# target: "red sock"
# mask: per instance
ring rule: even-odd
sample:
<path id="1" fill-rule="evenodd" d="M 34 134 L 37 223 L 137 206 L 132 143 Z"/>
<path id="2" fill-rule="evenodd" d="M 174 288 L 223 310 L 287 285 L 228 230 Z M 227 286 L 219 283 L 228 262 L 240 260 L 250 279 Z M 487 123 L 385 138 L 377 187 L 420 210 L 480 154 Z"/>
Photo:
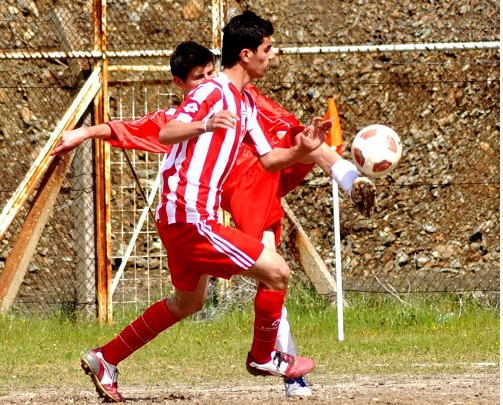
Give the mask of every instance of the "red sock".
<path id="1" fill-rule="evenodd" d="M 274 351 L 277 334 L 286 293 L 286 290 L 282 291 L 277 291 L 265 290 L 263 285 L 259 284 L 255 300 L 255 313 L 254 332 L 252 346 L 250 354 L 254 361 L 260 364 L 266 363 L 271 360 L 271 352 Z"/>
<path id="2" fill-rule="evenodd" d="M 129 325 L 118 335 L 108 343 L 102 347 L 102 353 L 105 360 L 112 365 L 116 365 L 137 350 L 153 339 L 160 333 L 179 321 L 179 319 L 172 313 L 167 305 L 166 299 L 152 305 L 137 319 Z"/>

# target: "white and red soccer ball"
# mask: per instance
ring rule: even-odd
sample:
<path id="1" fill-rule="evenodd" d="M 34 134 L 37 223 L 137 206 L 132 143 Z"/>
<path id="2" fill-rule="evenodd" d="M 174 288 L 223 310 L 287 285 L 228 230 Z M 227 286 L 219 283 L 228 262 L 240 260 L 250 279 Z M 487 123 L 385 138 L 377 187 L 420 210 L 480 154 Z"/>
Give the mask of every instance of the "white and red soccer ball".
<path id="1" fill-rule="evenodd" d="M 395 131 L 388 127 L 380 124 L 375 124 L 366 127 L 359 131 L 352 142 L 351 155 L 354 163 L 362 174 L 369 177 L 383 177 L 390 173 L 398 164 L 402 155 L 402 143 L 400 138 Z"/>

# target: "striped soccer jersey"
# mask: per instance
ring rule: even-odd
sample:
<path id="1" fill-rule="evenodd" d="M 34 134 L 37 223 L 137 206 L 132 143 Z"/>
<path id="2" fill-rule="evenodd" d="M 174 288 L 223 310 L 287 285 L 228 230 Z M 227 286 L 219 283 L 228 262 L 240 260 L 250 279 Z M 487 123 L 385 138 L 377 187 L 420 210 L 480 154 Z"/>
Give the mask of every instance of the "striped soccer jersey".
<path id="1" fill-rule="evenodd" d="M 250 94 L 245 91 L 239 92 L 224 73 L 220 73 L 216 78 L 201 85 L 192 91 L 184 102 L 178 109 L 173 118 L 185 123 L 208 120 L 220 110 L 230 110 L 240 117 L 234 129 L 225 130 L 221 129 L 211 132 L 204 133 L 199 136 L 174 145 L 168 154 L 161 169 L 163 185 L 162 199 L 157 209 L 157 218 L 168 223 L 195 223 L 205 220 L 217 220 L 223 184 L 236 160 L 239 147 L 246 135 L 250 136 L 259 155 L 264 155 L 272 150 L 271 142 L 258 123 L 256 106 Z"/>

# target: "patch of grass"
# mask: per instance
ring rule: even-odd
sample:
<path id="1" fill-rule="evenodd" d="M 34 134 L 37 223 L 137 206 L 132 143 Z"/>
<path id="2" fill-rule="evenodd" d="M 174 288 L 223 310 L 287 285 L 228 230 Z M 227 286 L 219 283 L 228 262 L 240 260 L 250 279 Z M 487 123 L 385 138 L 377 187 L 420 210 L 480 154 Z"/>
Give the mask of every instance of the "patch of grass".
<path id="1" fill-rule="evenodd" d="M 406 304 L 388 296 L 369 296 L 355 295 L 346 297 L 349 305 L 344 312 L 345 339 L 341 343 L 337 339 L 337 318 L 336 311 L 328 307 L 320 313 L 314 306 L 293 306 L 289 313 L 292 326 L 304 350 L 319 359 L 318 371 L 322 368 L 325 373 L 341 373 L 358 374 L 362 372 L 368 373 L 459 373 L 472 372 L 476 364 L 492 363 L 496 366 L 485 369 L 495 371 L 499 364 L 499 308 L 491 308 L 477 302 L 460 300 L 458 296 L 426 297 L 413 297 Z M 307 315 L 318 322 L 303 322 Z M 303 340 L 307 336 L 316 336 L 316 339 Z M 483 367 L 477 370 L 483 372 Z"/>
<path id="2" fill-rule="evenodd" d="M 348 306 L 344 312 L 345 339 L 341 343 L 337 338 L 337 308 L 311 294 L 291 292 L 287 301 L 288 314 L 299 353 L 316 359 L 317 367 L 310 378 L 315 379 L 317 375 L 392 374 L 396 373 L 431 374 L 496 373 L 499 369 L 499 308 L 451 295 L 429 298 L 413 297 L 406 304 L 388 296 L 346 295 Z M 204 321 L 186 320 L 163 333 L 155 340 L 134 354 L 121 365 L 121 381 L 130 384 L 157 384 L 170 381 L 191 384 L 206 380 L 209 372 L 216 383 L 248 378 L 244 363 L 252 338 L 253 309 L 251 303 L 228 312 L 218 312 L 211 318 Z M 70 386 L 89 386 L 80 368 L 80 357 L 85 350 L 104 344 L 138 316 L 132 312 L 116 316 L 114 325 L 101 325 L 78 318 L 56 316 L 51 319 L 0 316 L 0 388 L 0 395 L 2 390 L 29 388 L 58 385 L 63 381 Z"/>

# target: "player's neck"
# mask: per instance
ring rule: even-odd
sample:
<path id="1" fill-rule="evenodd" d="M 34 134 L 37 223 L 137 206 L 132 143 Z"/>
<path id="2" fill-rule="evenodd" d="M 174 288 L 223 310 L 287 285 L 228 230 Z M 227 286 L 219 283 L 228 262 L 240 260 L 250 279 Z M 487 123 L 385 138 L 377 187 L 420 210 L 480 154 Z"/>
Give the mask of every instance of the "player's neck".
<path id="1" fill-rule="evenodd" d="M 247 84 L 251 82 L 251 78 L 243 67 L 237 64 L 230 68 L 225 68 L 221 71 L 228 77 L 230 82 L 241 92 L 242 92 L 244 88 Z"/>

